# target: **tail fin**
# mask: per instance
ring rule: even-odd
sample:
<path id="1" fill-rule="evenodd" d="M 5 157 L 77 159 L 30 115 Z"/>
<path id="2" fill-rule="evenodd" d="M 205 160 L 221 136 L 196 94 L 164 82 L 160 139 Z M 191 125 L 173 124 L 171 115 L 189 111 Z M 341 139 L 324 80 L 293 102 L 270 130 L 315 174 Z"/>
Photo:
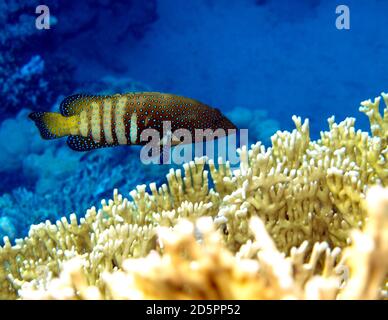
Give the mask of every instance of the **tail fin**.
<path id="1" fill-rule="evenodd" d="M 29 114 L 29 118 L 34 121 L 40 132 L 42 139 L 56 139 L 71 134 L 71 130 L 74 125 L 74 121 L 70 121 L 72 117 L 65 117 L 58 113 L 50 112 L 33 112 Z"/>

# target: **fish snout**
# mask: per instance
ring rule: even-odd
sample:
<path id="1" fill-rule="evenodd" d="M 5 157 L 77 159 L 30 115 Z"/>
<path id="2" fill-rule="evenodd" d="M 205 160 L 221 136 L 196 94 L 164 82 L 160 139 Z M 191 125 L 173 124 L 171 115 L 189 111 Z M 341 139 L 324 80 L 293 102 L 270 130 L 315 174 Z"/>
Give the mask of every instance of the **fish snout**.
<path id="1" fill-rule="evenodd" d="M 225 116 L 221 114 L 221 116 L 218 122 L 219 128 L 221 128 L 225 130 L 226 131 L 230 129 L 234 129 L 236 130 L 238 129 L 234 123 L 233 123 Z"/>

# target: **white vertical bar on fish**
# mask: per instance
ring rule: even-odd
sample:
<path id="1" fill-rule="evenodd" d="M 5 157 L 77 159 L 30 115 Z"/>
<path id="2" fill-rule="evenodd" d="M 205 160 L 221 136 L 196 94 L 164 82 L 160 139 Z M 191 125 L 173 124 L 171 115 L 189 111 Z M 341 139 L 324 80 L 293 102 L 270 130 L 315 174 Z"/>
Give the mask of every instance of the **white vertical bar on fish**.
<path id="1" fill-rule="evenodd" d="M 117 103 L 115 110 L 115 130 L 117 139 L 119 144 L 121 145 L 125 145 L 127 144 L 127 140 L 125 130 L 124 115 L 126 111 L 126 107 L 127 97 L 123 96 L 124 97 L 120 97 Z"/>
<path id="2" fill-rule="evenodd" d="M 87 111 L 85 110 L 81 112 L 80 115 L 79 129 L 81 136 L 86 137 L 88 136 L 89 131 L 88 118 Z"/>
<path id="3" fill-rule="evenodd" d="M 91 109 L 92 113 L 91 118 L 91 128 L 93 140 L 96 142 L 100 142 L 101 134 L 100 111 L 99 104 L 95 102 L 94 101 L 91 105 Z"/>
<path id="4" fill-rule="evenodd" d="M 111 118 L 112 112 L 112 100 L 108 99 L 104 101 L 103 108 L 103 124 L 104 136 L 107 143 L 109 144 L 113 143 L 112 126 L 112 116 Z"/>
<path id="5" fill-rule="evenodd" d="M 135 144 L 137 139 L 137 132 L 138 128 L 137 123 L 137 116 L 136 112 L 133 112 L 131 116 L 130 127 L 130 138 L 131 144 Z"/>

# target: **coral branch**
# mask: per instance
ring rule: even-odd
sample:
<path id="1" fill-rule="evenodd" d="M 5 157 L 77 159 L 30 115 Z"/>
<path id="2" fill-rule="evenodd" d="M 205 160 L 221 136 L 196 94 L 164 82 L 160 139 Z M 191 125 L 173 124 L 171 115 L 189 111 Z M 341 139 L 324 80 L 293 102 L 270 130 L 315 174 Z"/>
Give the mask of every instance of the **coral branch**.
<path id="1" fill-rule="evenodd" d="M 171 170 L 167 176 L 167 183 L 158 188 L 153 182 L 148 193 L 144 184 L 130 193 L 132 200 L 125 198 L 115 190 L 112 201 L 102 200 L 102 209 L 91 208 L 80 220 L 73 214 L 68 221 L 65 217 L 53 224 L 48 221 L 31 227 L 28 237 L 17 240 L 13 247 L 6 236 L 0 251 L 0 297 L 5 299 L 20 298 L 72 298 L 77 299 L 100 298 L 108 299 L 113 298 L 264 299 L 332 299 L 336 298 L 371 299 L 386 295 L 387 255 L 387 191 L 381 188 L 388 185 L 387 144 L 387 106 L 382 117 L 378 111 L 379 98 L 361 103 L 370 119 L 372 135 L 354 129 L 354 119 L 348 118 L 338 124 L 329 118 L 329 131 L 321 132 L 321 140 L 311 141 L 309 134 L 309 122 L 293 116 L 296 128 L 291 132 L 277 132 L 272 138 L 272 147 L 266 148 L 259 143 L 240 150 L 240 167 L 235 171 L 226 163 L 209 161 L 209 171 L 215 187 L 209 188 L 209 177 L 204 157 L 183 165 L 183 170 Z M 379 185 L 380 189 L 371 189 L 365 201 L 366 193 L 373 185 Z M 388 96 L 383 94 L 384 102 L 388 103 Z"/>

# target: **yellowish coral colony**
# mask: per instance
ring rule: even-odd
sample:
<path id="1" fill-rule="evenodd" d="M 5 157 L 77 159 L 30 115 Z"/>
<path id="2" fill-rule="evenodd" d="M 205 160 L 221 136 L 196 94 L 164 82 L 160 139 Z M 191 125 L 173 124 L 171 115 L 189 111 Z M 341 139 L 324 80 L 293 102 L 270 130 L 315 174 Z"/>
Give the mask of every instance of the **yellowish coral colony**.
<path id="1" fill-rule="evenodd" d="M 388 188 L 388 94 L 382 93 L 386 106 L 382 117 L 379 111 L 381 97 L 363 102 L 360 110 L 368 115 L 371 126 L 371 135 L 354 128 L 355 119 L 348 118 L 338 124 L 329 118 L 329 131 L 322 132 L 320 140 L 310 141 L 308 120 L 293 117 L 296 127 L 292 132 L 277 132 L 272 138 L 272 147 L 266 148 L 258 142 L 248 150 L 243 147 L 240 151 L 240 165 L 238 170 L 232 170 L 228 164 L 209 162 L 210 174 L 215 186 L 209 190 L 209 173 L 205 168 L 205 159 L 198 159 L 183 166 L 183 170 L 171 170 L 167 176 L 167 183 L 158 188 L 154 183 L 150 185 L 151 193 L 146 192 L 146 186 L 142 185 L 130 193 L 132 201 L 114 191 L 113 200 L 103 201 L 101 210 L 90 208 L 80 220 L 74 214 L 53 224 L 48 221 L 31 227 L 28 237 L 16 241 L 14 246 L 6 237 L 4 246 L 0 248 L 0 298 L 5 299 L 269 299 L 379 299 L 388 297 Z"/>

